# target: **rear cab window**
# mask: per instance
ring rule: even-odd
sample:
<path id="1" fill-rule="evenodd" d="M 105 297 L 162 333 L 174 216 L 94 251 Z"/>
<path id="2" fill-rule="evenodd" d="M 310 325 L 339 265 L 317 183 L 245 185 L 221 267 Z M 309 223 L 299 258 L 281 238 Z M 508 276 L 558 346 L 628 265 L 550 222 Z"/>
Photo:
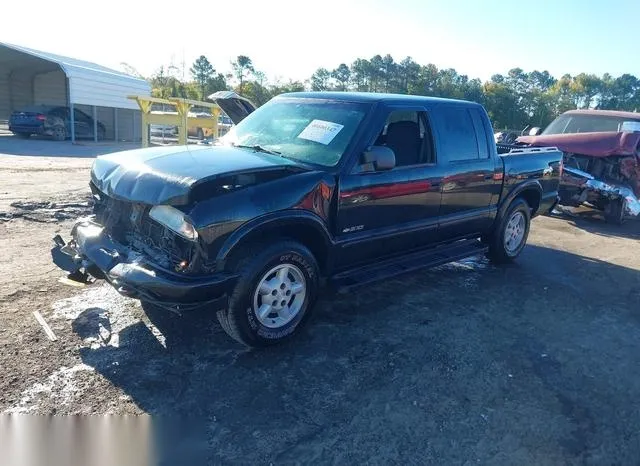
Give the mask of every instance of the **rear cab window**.
<path id="1" fill-rule="evenodd" d="M 463 106 L 447 105 L 441 105 L 434 108 L 432 112 L 433 116 L 432 123 L 437 134 L 439 158 L 445 162 L 453 163 L 457 162 L 476 161 L 488 158 L 489 154 L 482 117 L 476 109 Z"/>

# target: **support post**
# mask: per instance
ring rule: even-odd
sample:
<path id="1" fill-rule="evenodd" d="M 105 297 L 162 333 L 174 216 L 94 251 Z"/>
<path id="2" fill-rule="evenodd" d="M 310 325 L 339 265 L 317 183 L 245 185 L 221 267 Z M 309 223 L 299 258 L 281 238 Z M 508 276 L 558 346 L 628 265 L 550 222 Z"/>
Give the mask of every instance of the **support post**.
<path id="1" fill-rule="evenodd" d="M 151 110 L 152 102 L 144 100 L 137 99 L 142 115 L 142 126 L 141 131 L 142 147 L 149 147 L 150 140 L 149 135 L 150 131 L 149 124 L 149 114 Z"/>
<path id="2" fill-rule="evenodd" d="M 179 133 L 178 144 L 183 145 L 187 145 L 188 132 L 188 128 L 187 121 L 189 111 L 191 108 L 191 104 L 183 101 L 177 101 L 175 105 L 179 115 L 180 119 Z"/>
<path id="3" fill-rule="evenodd" d="M 217 107 L 215 107 L 211 109 L 212 113 L 212 116 L 215 122 L 214 124 L 213 133 L 213 139 L 216 140 L 219 138 L 219 130 L 218 121 L 219 123 L 220 109 Z"/>
<path id="4" fill-rule="evenodd" d="M 70 121 L 71 141 L 73 145 L 75 142 L 75 121 L 74 108 L 74 104 L 70 102 Z"/>
<path id="5" fill-rule="evenodd" d="M 150 123 L 162 125 L 174 125 L 179 128 L 178 143 L 181 145 L 188 145 L 188 129 L 190 124 L 194 127 L 201 127 L 211 129 L 216 138 L 219 134 L 219 129 L 217 123 L 217 119 L 220 113 L 220 108 L 215 104 L 208 102 L 203 102 L 179 98 L 174 98 L 164 99 L 147 96 L 130 95 L 126 98 L 136 101 L 141 111 L 142 123 L 143 128 L 142 133 L 142 146 L 147 148 L 150 144 L 149 137 L 149 127 Z M 212 113 L 212 118 L 196 117 L 189 117 L 189 112 L 193 106 L 200 106 L 210 108 Z M 154 103 L 159 104 L 174 106 L 177 111 L 173 114 L 160 113 L 155 114 L 150 111 Z"/>
<path id="6" fill-rule="evenodd" d="M 114 106 L 114 138 L 115 142 L 118 142 L 119 138 L 118 139 L 119 134 L 118 119 L 118 108 L 115 108 Z"/>
<path id="7" fill-rule="evenodd" d="M 97 131 L 98 127 L 97 116 L 97 110 L 95 104 L 92 108 L 93 126 L 93 130 L 94 142 L 98 142 L 98 136 Z"/>

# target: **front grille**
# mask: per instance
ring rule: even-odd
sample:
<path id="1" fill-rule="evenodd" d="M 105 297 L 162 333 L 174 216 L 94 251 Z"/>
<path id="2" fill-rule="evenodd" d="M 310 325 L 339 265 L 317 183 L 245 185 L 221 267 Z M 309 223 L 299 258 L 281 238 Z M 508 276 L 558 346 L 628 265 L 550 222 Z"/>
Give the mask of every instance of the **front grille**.
<path id="1" fill-rule="evenodd" d="M 150 258 L 153 263 L 165 269 L 175 271 L 184 260 L 191 265 L 194 261 L 195 245 L 149 217 L 150 205 L 119 200 L 104 194 L 93 185 L 91 186 L 94 196 L 94 211 L 97 221 L 114 240 Z"/>

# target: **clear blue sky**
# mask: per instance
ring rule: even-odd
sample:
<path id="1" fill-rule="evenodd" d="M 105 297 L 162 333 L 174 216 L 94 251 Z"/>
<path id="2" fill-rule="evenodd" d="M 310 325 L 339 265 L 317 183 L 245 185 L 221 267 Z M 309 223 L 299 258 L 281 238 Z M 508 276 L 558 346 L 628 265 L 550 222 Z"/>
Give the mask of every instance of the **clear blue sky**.
<path id="1" fill-rule="evenodd" d="M 88 8 L 86 1 L 66 0 L 61 7 L 51 8 L 50 0 L 32 0 L 28 10 L 39 14 L 28 15 L 21 2 L 6 2 L 1 11 L 0 40 L 96 62 L 120 69 L 120 62 L 127 62 L 147 76 L 173 58 L 175 64 L 186 61 L 186 71 L 197 56 L 205 54 L 219 71 L 228 72 L 233 57 L 242 54 L 250 56 L 258 69 L 264 71 L 269 79 L 282 78 L 306 79 L 319 66 L 332 68 L 343 62 L 349 64 L 356 58 L 389 53 L 398 61 L 409 55 L 422 65 L 431 62 L 442 68 L 451 67 L 472 77 L 487 79 L 494 73 L 505 73 L 516 65 L 526 70 L 547 70 L 557 77 L 565 73 L 576 74 L 580 72 L 621 74 L 630 73 L 640 77 L 639 36 L 640 0 L 555 0 L 522 1 L 502 0 L 457 1 L 453 0 L 325 0 L 318 2 L 283 0 L 204 1 L 192 0 L 188 2 L 113 0 Z"/>

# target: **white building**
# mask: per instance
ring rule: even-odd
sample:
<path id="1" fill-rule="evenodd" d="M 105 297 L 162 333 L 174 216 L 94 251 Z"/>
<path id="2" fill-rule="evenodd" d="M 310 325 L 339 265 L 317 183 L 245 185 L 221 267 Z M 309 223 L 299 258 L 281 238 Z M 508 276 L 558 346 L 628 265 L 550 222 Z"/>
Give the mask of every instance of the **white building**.
<path id="1" fill-rule="evenodd" d="M 150 85 L 145 80 L 89 62 L 35 50 L 20 46 L 0 42 L 0 123 L 7 120 L 12 112 L 26 106 L 43 105 L 65 106 L 78 109 L 104 124 L 106 128 L 106 139 L 122 141 L 135 141 L 141 139 L 141 116 L 136 102 L 127 98 L 128 95 L 150 95 Z M 75 140 L 73 120 L 70 126 L 72 142 Z M 93 136 L 97 141 L 97 131 Z"/>

